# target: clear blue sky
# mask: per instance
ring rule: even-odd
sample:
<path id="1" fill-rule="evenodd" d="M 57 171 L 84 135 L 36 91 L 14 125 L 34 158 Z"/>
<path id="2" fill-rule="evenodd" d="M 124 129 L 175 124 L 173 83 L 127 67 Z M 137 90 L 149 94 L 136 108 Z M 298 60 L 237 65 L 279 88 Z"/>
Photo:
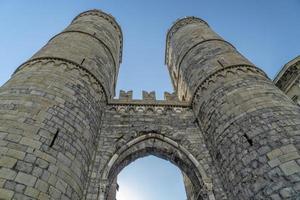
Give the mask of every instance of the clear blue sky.
<path id="1" fill-rule="evenodd" d="M 0 0 L 0 23 L 1 27 L 0 38 L 0 85 L 7 81 L 14 70 L 47 42 L 51 37 L 65 28 L 76 15 L 85 10 L 96 8 L 112 14 L 122 27 L 124 38 L 124 54 L 117 85 L 117 94 L 119 89 L 134 90 L 134 97 L 139 98 L 142 90 L 156 90 L 158 98 L 162 98 L 163 91 L 173 91 L 164 62 L 165 40 L 167 30 L 177 18 L 194 15 L 206 20 L 214 30 L 234 45 L 243 54 L 264 71 L 272 78 L 285 63 L 300 54 L 300 0 L 253 0 L 249 1 L 233 0 L 143 0 L 78 0 L 74 1 L 66 0 Z M 119 178 L 120 188 L 138 189 L 135 194 L 143 192 L 148 194 L 148 198 L 137 197 L 138 200 L 183 200 L 184 193 L 180 173 L 177 168 L 167 162 L 151 157 L 137 160 L 122 171 Z M 162 186 L 168 186 L 171 190 L 165 190 L 165 194 L 161 193 Z M 152 188 L 152 193 L 145 190 Z M 129 200 L 120 197 L 118 200 Z M 150 187 L 145 183 L 154 184 Z M 181 186 L 175 185 L 178 181 Z M 150 193 L 158 196 L 150 196 Z M 159 183 L 155 182 L 160 178 Z M 171 197 L 172 193 L 176 197 Z M 135 200 L 133 196 L 130 200 Z"/>

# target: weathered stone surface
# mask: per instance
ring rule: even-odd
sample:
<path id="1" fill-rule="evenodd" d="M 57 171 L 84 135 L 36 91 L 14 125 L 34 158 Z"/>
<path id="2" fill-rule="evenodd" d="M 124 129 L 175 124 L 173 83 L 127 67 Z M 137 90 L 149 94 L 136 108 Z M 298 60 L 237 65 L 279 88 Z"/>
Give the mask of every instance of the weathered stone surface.
<path id="1" fill-rule="evenodd" d="M 25 185 L 32 186 L 34 185 L 37 179 L 37 178 L 31 175 L 21 172 L 19 172 L 16 177 L 15 180 L 17 182 Z"/>
<path id="2" fill-rule="evenodd" d="M 172 78 L 172 82 L 180 100 L 189 100 L 203 134 L 211 156 L 219 173 L 225 191 L 229 199 L 280 199 L 295 198 L 299 196 L 300 192 L 291 192 L 296 180 L 294 177 L 299 176 L 299 158 L 300 142 L 299 138 L 300 118 L 300 108 L 292 102 L 290 98 L 281 92 L 268 78 L 263 71 L 256 67 L 239 53 L 232 45 L 213 32 L 205 21 L 192 17 L 177 20 L 168 33 L 167 40 L 166 61 Z M 290 69 L 291 76 L 295 76 L 292 80 L 286 78 L 280 83 L 292 81 L 299 78 L 298 60 L 293 62 L 294 72 Z M 296 90 L 298 96 L 300 90 Z"/>
<path id="3" fill-rule="evenodd" d="M 293 159 L 292 161 L 284 163 L 285 164 L 280 165 L 280 167 L 284 173 L 284 174 L 288 176 L 293 174 L 295 173 L 299 173 L 300 171 L 300 167 Z"/>
<path id="4" fill-rule="evenodd" d="M 179 167 L 183 174 L 188 200 L 205 200 L 294 199 L 300 196 L 300 156 L 299 151 L 300 109 L 290 100 L 291 95 L 299 94 L 298 57 L 286 66 L 275 82 L 289 97 L 277 89 L 264 73 L 245 58 L 229 43 L 213 32 L 203 20 L 193 17 L 185 18 L 177 21 L 168 32 L 167 39 L 166 60 L 175 90 L 173 93 L 165 93 L 165 100 L 156 100 L 154 92 L 143 92 L 143 100 L 132 99 L 132 91 L 120 91 L 120 99 L 114 99 L 116 81 L 122 54 L 122 36 L 121 29 L 112 16 L 101 11 L 91 10 L 78 15 L 65 30 L 51 39 L 46 45 L 30 59 L 19 67 L 9 81 L 0 88 L 0 199 L 116 200 L 117 175 L 125 167 L 138 158 L 150 155 L 154 155 L 167 160 Z"/>
<path id="5" fill-rule="evenodd" d="M 2 167 L 1 169 L 0 167 L 0 177 L 8 180 L 12 180 L 16 177 L 17 173 L 13 170 L 6 168 Z"/>
<path id="6" fill-rule="evenodd" d="M 96 139 L 101 126 L 101 117 L 108 99 L 113 97 L 115 84 L 122 52 L 122 36 L 121 29 L 112 16 L 97 10 L 91 10 L 76 17 L 67 29 L 54 37 L 38 52 L 30 59 L 19 67 L 8 82 L 0 88 L 0 140 L 1 144 L 0 169 L 0 176 L 3 181 L 2 187 L 9 187 L 8 180 L 12 186 L 13 182 L 17 186 L 11 189 L 17 193 L 5 192 L 15 199 L 80 199 L 84 198 L 86 185 L 89 181 L 88 176 L 89 167 L 93 160 L 92 156 L 96 148 Z"/>
<path id="7" fill-rule="evenodd" d="M 25 193 L 24 194 L 28 196 L 33 198 L 37 198 L 39 194 L 39 190 L 36 189 L 32 187 L 26 187 Z"/>
<path id="8" fill-rule="evenodd" d="M 0 159 L 0 167 L 4 167 L 11 168 L 14 166 L 17 161 L 16 159 L 10 157 L 2 156 Z"/>
<path id="9" fill-rule="evenodd" d="M 9 200 L 13 197 L 14 193 L 13 191 L 0 188 L 0 195 L 1 199 L 8 200 Z"/>

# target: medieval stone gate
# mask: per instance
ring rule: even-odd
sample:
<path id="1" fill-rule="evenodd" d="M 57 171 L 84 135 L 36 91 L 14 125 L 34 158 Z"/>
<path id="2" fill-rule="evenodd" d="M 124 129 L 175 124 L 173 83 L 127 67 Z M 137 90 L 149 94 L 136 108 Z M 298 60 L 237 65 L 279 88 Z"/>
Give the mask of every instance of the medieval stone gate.
<path id="1" fill-rule="evenodd" d="M 120 99 L 113 99 L 122 55 L 122 31 L 112 16 L 97 10 L 91 10 L 78 15 L 65 30 L 52 38 L 45 46 L 30 59 L 19 67 L 8 82 L 0 88 L 0 199 L 82 199 L 111 200 L 115 198 L 117 174 L 127 165 L 136 159 L 151 154 L 169 160 L 182 170 L 189 200 L 254 199 L 300 199 L 300 110 L 290 97 L 297 102 L 299 91 L 299 58 L 295 59 L 280 73 L 275 82 L 289 97 L 276 87 L 263 72 L 245 58 L 231 45 L 211 30 L 207 23 L 198 18 L 190 17 L 178 20 L 168 32 L 166 43 L 166 61 L 175 91 L 174 94 L 165 93 L 165 100 L 155 100 L 155 93 L 143 92 L 143 100 L 132 100 L 132 92 L 121 91 Z"/>

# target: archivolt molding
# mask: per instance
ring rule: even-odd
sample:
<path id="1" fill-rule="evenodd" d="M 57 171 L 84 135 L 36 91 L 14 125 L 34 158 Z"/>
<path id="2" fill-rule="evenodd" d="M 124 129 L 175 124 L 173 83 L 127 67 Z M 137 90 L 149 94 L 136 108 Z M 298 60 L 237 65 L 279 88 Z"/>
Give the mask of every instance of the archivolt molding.
<path id="1" fill-rule="evenodd" d="M 88 70 L 82 66 L 77 63 L 74 62 L 66 59 L 55 57 L 38 57 L 40 58 L 35 58 L 28 61 L 24 63 L 17 68 L 13 74 L 14 75 L 21 71 L 23 69 L 28 67 L 32 67 L 39 63 L 43 66 L 44 66 L 52 62 L 55 66 L 64 66 L 66 69 L 66 71 L 73 70 L 78 70 L 83 78 L 87 78 L 91 85 L 94 89 L 96 91 L 99 93 L 103 93 L 105 96 L 106 101 L 108 101 L 108 96 L 106 91 L 101 82 Z"/>
<path id="2" fill-rule="evenodd" d="M 123 36 L 121 28 L 113 16 L 104 12 L 100 10 L 94 9 L 95 10 L 90 10 L 82 13 L 77 16 L 73 19 L 72 23 L 76 23 L 75 22 L 79 17 L 91 15 L 98 16 L 108 21 L 115 29 L 118 33 L 120 42 L 120 51 L 119 60 L 120 64 L 122 62 L 122 58 L 123 42 Z"/>
<path id="3" fill-rule="evenodd" d="M 195 167 L 193 172 L 197 175 L 197 180 L 193 179 L 193 183 L 198 182 L 207 196 L 208 200 L 214 200 L 215 198 L 213 192 L 213 186 L 211 178 L 207 175 L 203 167 L 193 155 L 184 147 L 175 141 L 163 135 L 156 133 L 148 133 L 139 136 L 129 141 L 123 145 L 112 155 L 110 159 L 105 166 L 101 174 L 102 191 L 103 199 L 105 196 L 105 192 L 109 190 L 109 184 L 119 172 L 120 170 L 134 160 L 140 157 L 151 154 L 151 152 L 141 152 L 144 151 L 148 151 L 147 149 L 150 144 L 153 149 L 155 156 L 155 149 L 160 153 L 162 157 L 176 163 L 176 155 L 173 155 L 176 151 L 178 155 L 182 155 L 187 159 L 184 163 L 188 165 L 189 161 Z M 168 147 L 169 145 L 174 151 L 170 152 L 172 156 L 164 155 L 164 149 Z M 166 155 L 168 152 L 165 152 Z M 130 159 L 132 160 L 125 160 Z"/>
<path id="4" fill-rule="evenodd" d="M 224 67 L 215 71 L 201 82 L 198 85 L 191 99 L 191 104 L 193 109 L 198 102 L 198 100 L 202 98 L 201 97 L 202 92 L 207 91 L 209 87 L 221 78 L 225 78 L 229 75 L 231 74 L 235 75 L 242 74 L 253 74 L 258 75 L 267 79 L 268 79 L 267 75 L 260 69 L 254 66 L 250 65 L 232 65 L 230 66 Z"/>

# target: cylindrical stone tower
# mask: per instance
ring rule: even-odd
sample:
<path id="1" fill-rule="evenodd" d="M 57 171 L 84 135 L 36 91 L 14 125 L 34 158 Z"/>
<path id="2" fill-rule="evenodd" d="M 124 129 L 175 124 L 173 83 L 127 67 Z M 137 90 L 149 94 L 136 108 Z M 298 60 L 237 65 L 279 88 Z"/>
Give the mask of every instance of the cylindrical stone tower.
<path id="1" fill-rule="evenodd" d="M 0 199 L 79 199 L 83 198 L 89 175 L 89 168 L 100 128 L 102 112 L 108 99 L 114 96 L 115 85 L 122 53 L 122 36 L 121 29 L 112 16 L 97 10 L 92 10 L 83 13 L 76 17 L 70 25 L 61 33 L 52 38 L 46 45 L 28 61 L 21 65 L 7 83 L 0 88 L 0 195 Z"/>
<path id="2" fill-rule="evenodd" d="M 168 32 L 167 39 L 166 60 L 173 83 L 179 98 L 184 101 L 190 101 L 201 130 L 204 134 L 208 148 L 220 173 L 224 188 L 227 192 L 229 199 L 243 200 L 256 199 L 293 199 L 300 196 L 300 109 L 270 81 L 264 73 L 245 58 L 229 43 L 213 32 L 207 23 L 200 19 L 193 17 L 189 17 L 177 21 Z"/>

